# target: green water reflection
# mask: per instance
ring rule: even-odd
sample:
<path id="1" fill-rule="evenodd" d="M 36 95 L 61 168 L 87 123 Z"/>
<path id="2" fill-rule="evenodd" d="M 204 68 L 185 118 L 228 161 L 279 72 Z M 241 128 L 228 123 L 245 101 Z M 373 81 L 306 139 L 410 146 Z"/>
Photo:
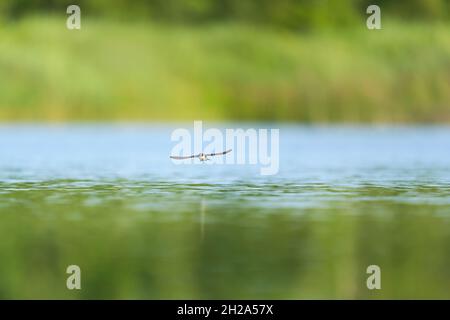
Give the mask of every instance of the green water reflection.
<path id="1" fill-rule="evenodd" d="M 44 183 L 0 183 L 0 298 L 84 298 L 141 298 L 145 299 L 200 298 L 281 298 L 290 299 L 313 298 L 450 298 L 450 241 L 449 188 L 418 186 L 411 188 L 366 186 L 333 188 L 326 186 L 291 186 L 285 189 L 273 186 L 216 186 L 124 183 L 84 184 L 80 182 L 55 181 Z M 66 267 L 72 264 L 80 265 L 82 272 L 82 289 L 70 291 L 66 287 Z M 382 274 L 382 289 L 370 291 L 366 286 L 366 267 L 373 264 L 380 265 Z"/>

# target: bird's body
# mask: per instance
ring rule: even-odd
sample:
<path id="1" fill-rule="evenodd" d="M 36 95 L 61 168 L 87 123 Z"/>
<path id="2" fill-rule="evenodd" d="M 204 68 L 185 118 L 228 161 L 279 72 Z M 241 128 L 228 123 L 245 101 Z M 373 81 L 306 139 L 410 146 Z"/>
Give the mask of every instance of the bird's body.
<path id="1" fill-rule="evenodd" d="M 210 160 L 208 157 L 220 155 L 224 155 L 232 151 L 232 149 L 231 149 L 218 153 L 213 153 L 207 154 L 201 153 L 196 155 L 184 156 L 170 156 L 170 158 L 179 160 L 188 159 L 197 158 L 202 162 L 209 160 Z"/>
<path id="2" fill-rule="evenodd" d="M 202 153 L 201 152 L 198 156 L 199 160 L 201 161 L 205 161 L 209 160 L 207 156 L 208 155 L 206 155 Z"/>

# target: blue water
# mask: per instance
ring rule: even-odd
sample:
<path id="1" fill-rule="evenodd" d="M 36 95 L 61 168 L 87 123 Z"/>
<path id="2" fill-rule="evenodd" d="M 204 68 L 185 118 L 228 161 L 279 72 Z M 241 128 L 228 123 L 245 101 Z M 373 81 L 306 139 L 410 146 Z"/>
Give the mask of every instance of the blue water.
<path id="1" fill-rule="evenodd" d="M 170 140 L 171 131 L 181 127 L 192 128 L 189 124 L 166 124 L 0 125 L 0 298 L 137 298 L 150 299 L 173 298 L 239 299 L 360 298 L 450 298 L 450 134 L 450 127 L 328 126 L 282 126 L 266 124 L 208 124 L 225 128 L 247 127 L 280 129 L 280 167 L 277 175 L 261 176 L 259 165 L 230 165 L 208 164 L 176 165 L 168 158 L 175 143 Z M 82 268 L 84 290 L 72 291 L 65 289 L 65 267 L 75 263 Z M 382 271 L 382 291 L 369 291 L 366 286 L 366 267 L 373 264 L 380 266 Z"/>
<path id="2" fill-rule="evenodd" d="M 42 181 L 54 179 L 122 179 L 177 182 L 233 183 L 241 180 L 251 183 L 324 183 L 334 185 L 351 185 L 363 183 L 385 184 L 396 183 L 426 183 L 446 186 L 450 181 L 450 127 L 391 127 L 387 126 L 371 127 L 336 126 L 281 126 L 265 124 L 210 124 L 209 127 L 230 128 L 248 127 L 259 128 L 280 128 L 280 169 L 278 174 L 271 176 L 260 176 L 259 165 L 175 165 L 169 158 L 172 147 L 177 143 L 170 141 L 170 133 L 178 127 L 191 128 L 192 124 L 157 125 L 153 124 L 132 124 L 108 125 L 102 124 L 80 125 L 23 125 L 0 125 L 0 181 Z"/>

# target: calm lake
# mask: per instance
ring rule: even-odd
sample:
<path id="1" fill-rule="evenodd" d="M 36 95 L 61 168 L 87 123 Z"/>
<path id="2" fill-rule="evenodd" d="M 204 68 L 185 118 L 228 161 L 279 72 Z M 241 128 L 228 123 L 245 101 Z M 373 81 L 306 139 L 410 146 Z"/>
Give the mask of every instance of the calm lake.
<path id="1" fill-rule="evenodd" d="M 19 125 L 0 125 L 0 298 L 96 298 L 181 299 L 260 298 L 291 299 L 314 298 L 450 298 L 450 127 L 330 126 L 285 126 L 261 123 L 251 124 L 219 124 L 219 128 L 280 128 L 279 174 L 262 177 L 259 165 L 236 165 L 204 164 L 176 165 L 168 158 L 175 143 L 170 140 L 171 132 L 178 127 L 192 128 L 192 124 L 143 124 Z M 82 290 L 66 289 L 67 265 L 79 265 L 82 271 Z M 368 290 L 366 267 L 377 264 L 381 269 L 381 290 Z"/>

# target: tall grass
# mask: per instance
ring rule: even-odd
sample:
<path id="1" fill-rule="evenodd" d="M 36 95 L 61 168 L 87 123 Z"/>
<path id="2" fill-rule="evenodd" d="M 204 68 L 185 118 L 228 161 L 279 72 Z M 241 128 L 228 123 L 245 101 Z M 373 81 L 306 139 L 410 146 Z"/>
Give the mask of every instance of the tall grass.
<path id="1" fill-rule="evenodd" d="M 140 22 L 122 23 L 105 20 L 83 20 L 81 31 L 70 31 L 65 28 L 65 19 L 40 16 L 0 26 L 0 121 L 157 120 L 188 120 L 192 119 L 231 120 L 261 120 L 318 122 L 450 122 L 450 26 L 445 24 L 419 24 L 383 23 L 383 30 L 368 31 L 363 20 L 359 28 L 305 33 L 299 33 L 234 24 L 222 24 L 178 27 Z"/>

